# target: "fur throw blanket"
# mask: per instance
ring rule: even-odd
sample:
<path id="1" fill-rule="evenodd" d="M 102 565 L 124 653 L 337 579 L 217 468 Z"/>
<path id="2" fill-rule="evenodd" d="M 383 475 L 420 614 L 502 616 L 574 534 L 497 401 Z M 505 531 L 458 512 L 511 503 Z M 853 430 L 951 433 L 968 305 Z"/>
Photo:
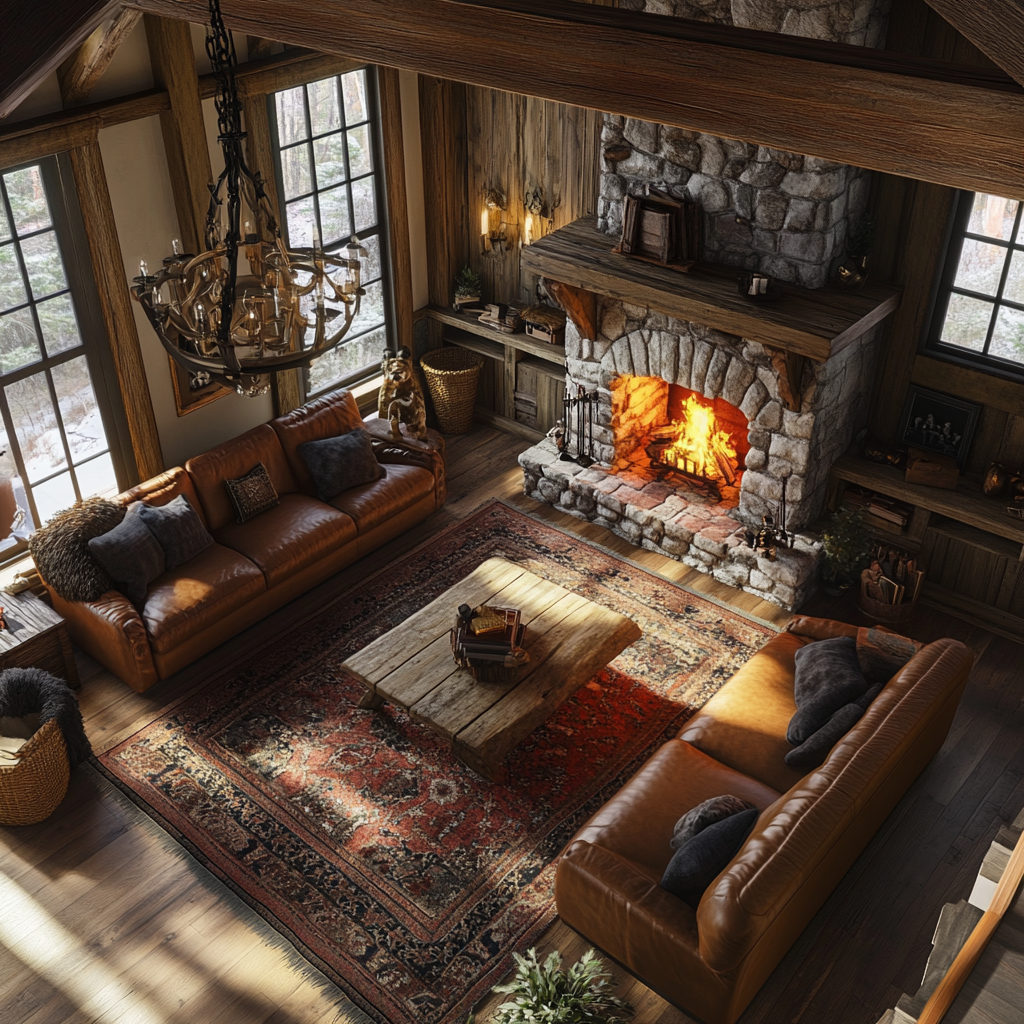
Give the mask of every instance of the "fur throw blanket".
<path id="1" fill-rule="evenodd" d="M 11 668 L 0 673 L 0 717 L 21 718 L 31 714 L 39 714 L 39 727 L 54 718 L 63 735 L 67 749 L 69 764 L 73 768 L 93 755 L 92 748 L 85 734 L 83 720 L 76 696 L 64 681 L 40 669 L 34 668 Z"/>
<path id="2" fill-rule="evenodd" d="M 110 577 L 94 560 L 88 548 L 88 541 L 114 529 L 125 517 L 125 507 L 103 498 L 90 498 L 56 514 L 46 525 L 35 532 L 29 540 L 29 548 L 41 577 L 63 598 L 69 601 L 93 601 L 114 587 Z"/>

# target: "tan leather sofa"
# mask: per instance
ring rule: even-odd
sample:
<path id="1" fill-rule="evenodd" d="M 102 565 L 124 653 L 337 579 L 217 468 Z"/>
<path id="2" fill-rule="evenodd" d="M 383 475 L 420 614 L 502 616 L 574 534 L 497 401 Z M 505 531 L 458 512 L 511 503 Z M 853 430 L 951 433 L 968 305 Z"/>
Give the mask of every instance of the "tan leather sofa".
<path id="1" fill-rule="evenodd" d="M 444 503 L 446 491 L 442 437 L 430 430 L 427 443 L 391 441 L 387 423 L 363 423 L 353 396 L 342 389 L 227 442 L 118 496 L 123 504 L 137 500 L 160 506 L 184 493 L 216 542 L 191 560 L 152 582 L 140 612 L 115 589 L 93 602 L 67 602 L 49 587 L 54 607 L 66 620 L 73 640 L 137 691 L 144 691 L 365 554 L 422 521 Z M 371 432 L 376 455 L 387 474 L 381 480 L 344 491 L 329 503 L 317 500 L 316 489 L 297 448 L 306 441 L 339 435 L 363 425 Z M 263 461 L 279 496 L 279 505 L 242 524 L 237 523 L 223 481 L 241 475 Z"/>
<path id="2" fill-rule="evenodd" d="M 618 794 L 589 820 L 564 850 L 556 874 L 556 899 L 561 918 L 669 1000 L 710 1024 L 733 1024 L 905 792 L 944 741 L 972 665 L 972 654 L 962 643 L 946 638 L 926 646 L 890 681 L 851 731 L 834 747 L 823 765 L 805 776 L 784 764 L 786 726 L 796 709 L 793 695 L 794 653 L 807 642 L 857 632 L 846 624 L 800 617 L 756 654 L 686 725 L 677 738 L 663 745 Z M 753 831 L 737 854 L 705 892 L 696 910 L 658 885 L 672 854 L 669 843 L 676 820 L 705 799 L 729 793 L 749 800 L 762 810 Z"/>

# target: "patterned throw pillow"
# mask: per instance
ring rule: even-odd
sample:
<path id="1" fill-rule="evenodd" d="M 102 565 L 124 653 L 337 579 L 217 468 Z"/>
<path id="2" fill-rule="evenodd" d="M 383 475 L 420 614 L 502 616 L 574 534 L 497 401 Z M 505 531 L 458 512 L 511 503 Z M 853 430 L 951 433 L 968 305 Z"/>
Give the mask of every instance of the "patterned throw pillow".
<path id="1" fill-rule="evenodd" d="M 232 505 L 236 513 L 236 520 L 240 525 L 278 504 L 278 496 L 264 464 L 260 462 L 242 477 L 224 481 Z"/>
<path id="2" fill-rule="evenodd" d="M 917 652 L 923 648 L 923 644 L 887 630 L 882 627 L 859 627 L 856 639 L 856 653 L 861 670 L 866 678 L 873 682 L 888 682 Z"/>
<path id="3" fill-rule="evenodd" d="M 374 454 L 370 434 L 364 429 L 358 428 L 343 435 L 302 443 L 297 450 L 303 459 L 317 488 L 319 500 L 329 501 L 345 490 L 382 479 L 385 475 L 385 469 L 378 463 Z"/>

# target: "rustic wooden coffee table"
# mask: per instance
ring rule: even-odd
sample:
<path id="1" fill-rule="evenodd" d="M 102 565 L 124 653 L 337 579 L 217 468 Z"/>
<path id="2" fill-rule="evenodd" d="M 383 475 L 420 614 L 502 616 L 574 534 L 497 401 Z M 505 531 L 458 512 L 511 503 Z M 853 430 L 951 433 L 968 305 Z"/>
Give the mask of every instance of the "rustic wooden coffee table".
<path id="1" fill-rule="evenodd" d="M 503 781 L 503 757 L 598 671 L 643 634 L 634 621 L 547 581 L 504 559 L 492 557 L 459 583 L 346 661 L 342 667 L 368 687 L 359 706 L 376 710 L 386 700 L 409 711 L 410 715 L 447 739 L 453 752 L 468 766 L 493 781 Z M 531 662 L 520 668 L 516 679 L 509 683 L 478 682 L 454 662 L 449 636 L 460 604 L 475 606 L 484 603 L 520 608 L 527 628 L 524 645 Z"/>

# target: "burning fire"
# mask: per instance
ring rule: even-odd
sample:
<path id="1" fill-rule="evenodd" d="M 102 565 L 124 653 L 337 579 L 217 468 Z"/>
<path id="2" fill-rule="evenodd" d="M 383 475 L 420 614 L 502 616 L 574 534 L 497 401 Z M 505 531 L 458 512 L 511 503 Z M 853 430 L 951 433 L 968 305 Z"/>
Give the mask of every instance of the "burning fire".
<path id="1" fill-rule="evenodd" d="M 729 433 L 720 429 L 712 407 L 703 403 L 697 395 L 690 395 L 683 404 L 683 418 L 656 432 L 662 441 L 669 441 L 660 456 L 662 462 L 679 470 L 708 479 L 724 481 L 729 486 L 735 482 L 738 463 L 736 450 Z"/>

